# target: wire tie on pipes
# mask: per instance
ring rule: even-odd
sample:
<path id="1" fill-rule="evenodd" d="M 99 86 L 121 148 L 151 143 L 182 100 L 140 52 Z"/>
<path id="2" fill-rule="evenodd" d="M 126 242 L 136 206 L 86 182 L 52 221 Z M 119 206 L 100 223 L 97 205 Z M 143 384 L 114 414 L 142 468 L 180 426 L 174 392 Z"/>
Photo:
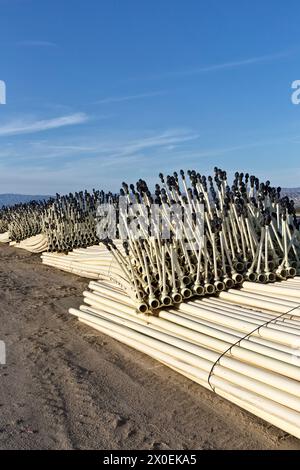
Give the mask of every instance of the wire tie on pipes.
<path id="1" fill-rule="evenodd" d="M 214 363 L 211 368 L 208 376 L 208 380 L 207 380 L 210 387 L 216 394 L 215 389 L 216 388 L 212 385 L 211 380 L 211 379 L 213 375 L 214 369 L 218 364 L 222 358 L 224 356 L 229 352 L 236 346 L 240 346 L 240 343 L 246 339 L 247 339 L 256 332 L 259 332 L 259 329 L 266 326 L 284 316 L 289 314 L 300 307 L 300 304 L 291 309 L 260 325 L 240 339 L 234 343 L 227 349 L 222 353 Z"/>

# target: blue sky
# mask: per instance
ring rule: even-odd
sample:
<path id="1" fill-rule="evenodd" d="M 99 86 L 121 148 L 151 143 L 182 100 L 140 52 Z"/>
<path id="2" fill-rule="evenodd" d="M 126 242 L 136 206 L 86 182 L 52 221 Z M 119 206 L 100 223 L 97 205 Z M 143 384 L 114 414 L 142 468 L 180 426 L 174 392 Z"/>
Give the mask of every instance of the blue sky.
<path id="1" fill-rule="evenodd" d="M 7 83 L 7 105 L 0 105 L 0 192 L 44 193 L 67 192 L 87 187 L 118 190 L 122 181 L 134 182 L 140 177 L 156 183 L 158 173 L 193 168 L 204 174 L 209 173 L 215 165 L 232 171 L 245 170 L 284 186 L 300 186 L 300 107 L 291 103 L 291 83 L 300 78 L 300 3 L 293 0 L 287 3 L 279 1 L 162 0 L 0 0 L 0 79 Z"/>

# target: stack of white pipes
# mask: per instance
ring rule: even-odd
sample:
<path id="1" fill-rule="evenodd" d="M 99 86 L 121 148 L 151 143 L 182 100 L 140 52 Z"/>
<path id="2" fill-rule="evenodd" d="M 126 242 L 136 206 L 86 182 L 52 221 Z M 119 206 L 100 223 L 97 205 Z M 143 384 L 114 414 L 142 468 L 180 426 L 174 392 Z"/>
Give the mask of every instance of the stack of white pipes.
<path id="1" fill-rule="evenodd" d="M 10 239 L 10 235 L 9 231 L 7 231 L 5 232 L 0 234 L 0 243 L 9 243 Z"/>
<path id="2" fill-rule="evenodd" d="M 48 249 L 48 239 L 46 235 L 44 234 L 38 234 L 38 235 L 25 239 L 18 243 L 14 242 L 10 242 L 10 245 L 16 247 L 16 248 L 20 248 L 33 253 L 39 253 L 43 252 Z"/>
<path id="3" fill-rule="evenodd" d="M 84 292 L 84 304 L 78 309 L 70 309 L 70 313 L 78 317 L 81 321 L 127 345 L 147 354 L 180 373 L 259 417 L 293 435 L 300 438 L 300 277 L 267 285 L 247 282 L 239 290 L 231 289 L 227 292 L 220 292 L 217 297 L 203 298 L 182 303 L 178 308 L 165 308 L 153 315 L 148 315 L 141 309 L 139 313 L 134 306 L 133 291 L 120 264 L 105 247 L 96 245 L 85 249 L 77 249 L 67 255 L 52 253 L 42 253 L 43 263 L 79 275 L 96 279 L 89 284 L 90 291 Z M 41 245 L 43 240 L 38 236 L 26 241 L 26 249 Z"/>
<path id="4" fill-rule="evenodd" d="M 62 270 L 84 277 L 95 279 L 99 279 L 104 266 L 109 266 L 111 262 L 111 255 L 102 244 L 97 246 L 93 246 L 86 248 L 75 249 L 67 254 L 59 253 L 43 253 L 41 257 L 42 259 L 42 263 L 46 265 L 56 267 Z"/>
<path id="5" fill-rule="evenodd" d="M 75 249 L 66 255 L 59 253 L 43 253 L 41 257 L 43 264 L 57 268 L 86 278 L 100 280 L 105 280 L 119 286 L 124 292 L 128 294 L 132 301 L 136 304 L 136 296 L 130 278 L 122 265 L 104 245 L 97 245 L 86 248 Z M 141 311 L 147 311 L 147 306 L 142 303 L 138 306 Z M 120 250 L 122 250 L 121 242 L 116 241 Z"/>
<path id="6" fill-rule="evenodd" d="M 294 300 L 282 300 L 274 296 L 271 301 L 264 302 L 264 310 L 243 307 L 243 300 L 238 306 L 222 298 L 225 293 L 221 293 L 219 298 L 206 298 L 181 304 L 178 308 L 161 309 L 155 316 L 137 312 L 128 296 L 117 286 L 105 281 L 90 282 L 90 291 L 84 292 L 84 304 L 78 309 L 70 309 L 70 313 L 78 317 L 81 321 L 127 345 L 147 354 L 182 374 L 259 417 L 295 436 L 300 438 L 300 309 L 295 308 L 300 304 L 300 294 L 296 294 L 300 279 L 296 278 L 286 283 L 288 291 L 294 289 Z M 271 307 L 271 303 L 281 307 L 284 312 L 274 313 Z M 247 292 L 247 297 L 255 299 L 252 294 Z M 291 314 L 283 314 L 294 308 Z"/>
<path id="7" fill-rule="evenodd" d="M 259 310 L 272 312 L 277 315 L 284 313 L 288 310 L 296 308 L 299 313 L 300 297 L 300 277 L 295 277 L 295 278 L 270 284 L 263 284 L 247 282 L 244 282 L 240 289 L 230 289 L 229 291 L 219 293 L 218 298 L 218 302 L 223 300 L 238 304 L 240 306 L 246 306 L 250 308 L 258 308 Z M 293 315 L 297 314 L 294 310 Z"/>

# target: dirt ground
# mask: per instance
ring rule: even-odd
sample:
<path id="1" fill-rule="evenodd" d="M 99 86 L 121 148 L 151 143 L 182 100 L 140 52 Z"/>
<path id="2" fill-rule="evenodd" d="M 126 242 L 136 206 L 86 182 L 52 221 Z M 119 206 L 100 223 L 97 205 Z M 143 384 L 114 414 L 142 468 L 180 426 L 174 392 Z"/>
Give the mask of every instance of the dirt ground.
<path id="1" fill-rule="evenodd" d="M 300 441 L 271 426 L 149 358 L 80 323 L 68 313 L 68 308 L 82 304 L 82 293 L 89 282 L 72 275 L 42 265 L 39 256 L 3 245 L 0 248 L 0 340 L 6 341 L 7 365 L 0 365 L 0 449 L 278 449 L 300 449 Z"/>

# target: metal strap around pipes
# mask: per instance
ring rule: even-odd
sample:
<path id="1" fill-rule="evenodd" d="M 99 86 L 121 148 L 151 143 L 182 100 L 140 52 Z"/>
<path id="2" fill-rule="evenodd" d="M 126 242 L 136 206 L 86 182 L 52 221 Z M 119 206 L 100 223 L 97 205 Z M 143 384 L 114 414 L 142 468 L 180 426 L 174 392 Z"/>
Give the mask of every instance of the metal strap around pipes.
<path id="1" fill-rule="evenodd" d="M 260 325 L 234 343 L 226 350 L 220 355 L 213 365 L 209 373 L 208 378 L 208 383 L 213 391 L 215 392 L 215 388 L 214 387 L 211 383 L 211 378 L 213 375 L 214 368 L 215 368 L 222 358 L 224 356 L 228 353 L 236 346 L 240 346 L 240 344 L 243 340 L 248 339 L 252 335 L 257 332 L 258 333 L 260 328 L 266 326 L 274 321 L 275 321 L 286 315 L 290 314 L 292 311 L 300 307 L 300 304 L 295 307 L 291 309 Z"/>

